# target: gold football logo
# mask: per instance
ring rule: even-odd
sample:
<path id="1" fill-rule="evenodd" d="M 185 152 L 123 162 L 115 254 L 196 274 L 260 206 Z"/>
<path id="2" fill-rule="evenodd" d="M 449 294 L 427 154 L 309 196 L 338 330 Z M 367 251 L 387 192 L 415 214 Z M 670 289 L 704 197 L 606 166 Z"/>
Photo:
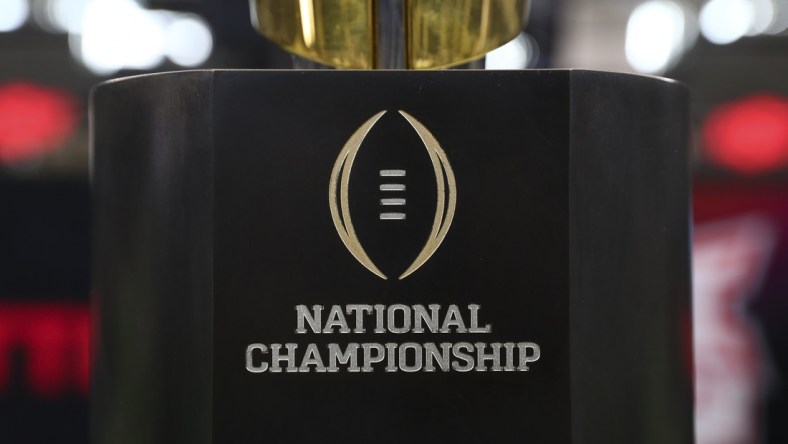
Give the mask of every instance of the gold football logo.
<path id="1" fill-rule="evenodd" d="M 353 226 L 349 204 L 349 182 L 354 161 L 366 136 L 379 119 L 387 112 L 384 110 L 374 115 L 360 126 L 350 137 L 340 152 L 332 170 L 329 186 L 329 204 L 333 222 L 341 240 L 352 255 L 368 270 L 383 279 L 389 279 L 371 260 L 360 243 Z M 424 125 L 408 113 L 400 110 L 399 114 L 410 124 L 420 138 L 429 156 L 434 172 L 437 188 L 437 203 L 431 231 L 424 246 L 411 264 L 398 278 L 403 279 L 419 269 L 438 249 L 451 226 L 456 208 L 456 180 L 446 154 L 436 139 Z"/>

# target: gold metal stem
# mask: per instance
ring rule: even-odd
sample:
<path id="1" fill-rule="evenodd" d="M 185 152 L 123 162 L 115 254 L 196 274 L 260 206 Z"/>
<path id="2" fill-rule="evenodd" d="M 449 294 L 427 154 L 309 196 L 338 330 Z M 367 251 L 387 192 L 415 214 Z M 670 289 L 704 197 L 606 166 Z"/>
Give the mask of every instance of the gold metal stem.
<path id="1" fill-rule="evenodd" d="M 387 68 L 434 69 L 459 65 L 481 57 L 488 52 L 516 37 L 524 25 L 529 0 L 257 0 L 252 0 L 253 22 L 261 34 L 288 51 L 314 61 L 339 68 L 360 69 Z M 405 54 L 396 55 L 393 51 L 400 51 Z M 404 35 L 404 44 L 398 40 Z"/>

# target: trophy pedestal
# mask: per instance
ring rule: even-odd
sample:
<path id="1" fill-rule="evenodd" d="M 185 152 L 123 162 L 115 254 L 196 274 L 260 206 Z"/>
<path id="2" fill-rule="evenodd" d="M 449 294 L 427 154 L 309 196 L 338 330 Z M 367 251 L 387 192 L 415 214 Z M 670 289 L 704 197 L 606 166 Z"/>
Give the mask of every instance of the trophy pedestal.
<path id="1" fill-rule="evenodd" d="M 688 124 L 687 91 L 678 84 L 654 78 L 584 71 L 295 72 L 291 71 L 198 71 L 135 77 L 98 86 L 92 96 L 96 329 L 93 409 L 94 443 L 528 442 L 537 443 L 692 443 L 692 412 L 690 324 Z"/>

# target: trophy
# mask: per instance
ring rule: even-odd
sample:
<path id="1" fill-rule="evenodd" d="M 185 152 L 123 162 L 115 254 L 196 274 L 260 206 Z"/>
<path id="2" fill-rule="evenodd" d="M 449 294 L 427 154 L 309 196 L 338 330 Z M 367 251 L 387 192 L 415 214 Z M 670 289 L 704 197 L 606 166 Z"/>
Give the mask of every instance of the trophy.
<path id="1" fill-rule="evenodd" d="M 444 69 L 470 62 L 521 32 L 527 1 L 256 0 L 252 17 L 260 33 L 300 57 L 298 63 L 351 69 L 252 71 L 207 70 L 149 75 L 107 82 L 93 90 L 91 113 L 95 232 L 95 325 L 92 436 L 93 443 L 498 443 L 693 443 L 689 248 L 688 95 L 686 88 L 666 79 L 582 70 L 495 71 Z"/>

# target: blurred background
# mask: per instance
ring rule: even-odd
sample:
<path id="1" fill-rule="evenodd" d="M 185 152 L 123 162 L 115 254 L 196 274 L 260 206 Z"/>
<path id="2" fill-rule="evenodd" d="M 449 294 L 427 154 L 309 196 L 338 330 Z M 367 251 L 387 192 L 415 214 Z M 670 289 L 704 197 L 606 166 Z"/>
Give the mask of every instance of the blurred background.
<path id="1" fill-rule="evenodd" d="M 694 265 L 697 428 L 698 444 L 788 443 L 788 117 L 788 0 L 534 0 L 526 29 L 517 39 L 486 56 L 487 69 L 574 67 L 664 75 L 686 83 L 693 89 Z M 258 36 L 252 26 L 246 0 L 0 0 L 0 443 L 87 443 L 90 233 L 88 125 L 88 95 L 92 85 L 111 78 L 143 73 L 195 68 L 290 68 L 293 57 Z"/>

